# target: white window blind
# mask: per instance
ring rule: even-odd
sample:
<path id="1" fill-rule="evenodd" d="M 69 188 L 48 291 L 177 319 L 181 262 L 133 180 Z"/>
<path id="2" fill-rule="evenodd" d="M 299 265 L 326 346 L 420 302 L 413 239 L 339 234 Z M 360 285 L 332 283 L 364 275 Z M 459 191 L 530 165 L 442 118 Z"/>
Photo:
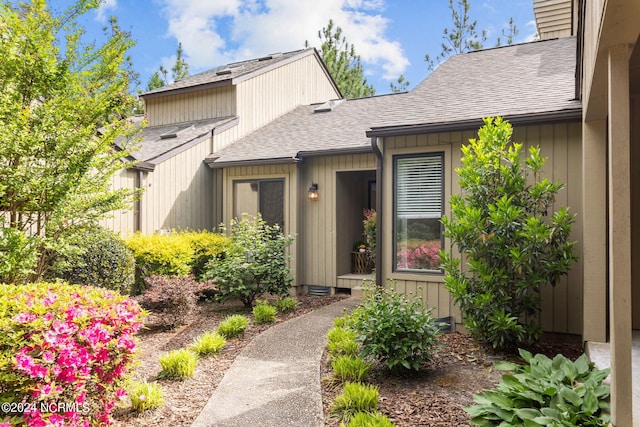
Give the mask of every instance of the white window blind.
<path id="1" fill-rule="evenodd" d="M 442 155 L 430 155 L 429 156 L 417 157 L 398 158 L 396 165 L 396 214 L 399 219 L 440 218 L 442 214 L 443 184 L 442 169 Z"/>

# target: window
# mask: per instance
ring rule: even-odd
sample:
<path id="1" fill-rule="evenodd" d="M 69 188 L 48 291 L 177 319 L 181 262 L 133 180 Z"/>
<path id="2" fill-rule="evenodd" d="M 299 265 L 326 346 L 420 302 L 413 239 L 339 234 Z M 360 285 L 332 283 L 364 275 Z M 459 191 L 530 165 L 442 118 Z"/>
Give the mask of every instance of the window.
<path id="1" fill-rule="evenodd" d="M 279 224 L 282 228 L 284 225 L 284 180 L 257 180 L 253 181 L 234 181 L 234 216 L 239 219 L 242 213 L 247 213 L 255 216 L 259 211 L 263 219 L 270 225 Z"/>
<path id="2" fill-rule="evenodd" d="M 443 171 L 443 153 L 439 153 L 410 156 L 394 156 L 394 271 L 425 271 L 440 272 L 440 261 L 439 252 L 443 244 L 443 236 L 441 224 L 443 209 L 444 186 Z"/>

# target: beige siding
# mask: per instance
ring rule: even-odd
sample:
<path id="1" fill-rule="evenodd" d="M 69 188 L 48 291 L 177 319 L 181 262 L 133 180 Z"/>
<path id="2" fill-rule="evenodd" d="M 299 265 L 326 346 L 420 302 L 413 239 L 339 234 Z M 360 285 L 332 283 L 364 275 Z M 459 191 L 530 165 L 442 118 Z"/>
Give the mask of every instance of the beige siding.
<path id="1" fill-rule="evenodd" d="M 160 96 L 147 99 L 145 103 L 146 115 L 149 126 L 155 126 L 221 117 L 228 117 L 236 115 L 236 100 L 235 87 L 231 86 L 224 86 L 226 87 L 215 88 L 173 95 Z"/>
<path id="2" fill-rule="evenodd" d="M 347 211 L 354 211 L 348 207 L 350 201 L 348 185 L 349 176 L 339 180 L 337 174 L 343 172 L 374 171 L 376 166 L 375 156 L 370 154 L 321 157 L 306 159 L 304 163 L 304 172 L 301 177 L 299 193 L 306 199 L 301 201 L 301 216 L 299 238 L 302 249 L 299 264 L 299 279 L 301 284 L 337 287 L 337 275 L 350 273 L 350 256 L 355 234 L 356 240 L 361 232 L 362 215 L 347 215 Z M 306 200 L 307 189 L 313 182 L 319 185 L 319 201 Z M 353 175 L 354 179 L 363 181 L 360 175 Z M 361 212 L 362 208 L 356 207 L 357 212 Z M 349 225 L 355 220 L 358 224 Z M 344 195 L 339 200 L 339 194 Z"/>
<path id="3" fill-rule="evenodd" d="M 338 98 L 338 95 L 333 88 L 315 56 L 309 55 L 305 57 L 253 78 L 239 83 L 237 89 L 238 109 L 237 114 L 240 120 L 237 137 L 241 137 L 300 105 L 306 105 Z"/>
<path id="4" fill-rule="evenodd" d="M 572 0 L 534 0 L 534 12 L 538 33 L 541 40 L 550 39 L 560 37 L 564 37 L 572 35 Z"/>
<path id="5" fill-rule="evenodd" d="M 144 192 L 141 203 L 142 233 L 153 233 L 161 229 L 190 229 L 197 230 L 212 229 L 215 225 L 211 195 L 213 184 L 213 171 L 202 161 L 210 151 L 210 140 L 207 138 L 197 145 L 175 156 L 156 166 L 154 172 L 146 173 L 142 181 Z"/>
<path id="6" fill-rule="evenodd" d="M 101 225 L 118 233 L 122 236 L 125 237 L 131 234 L 135 231 L 136 223 L 136 215 L 132 206 L 132 209 L 122 210 L 115 211 L 108 217 L 101 221 Z M 136 183 L 136 171 L 127 169 L 122 169 L 112 177 L 111 187 L 115 189 L 135 189 Z"/>
<path id="7" fill-rule="evenodd" d="M 392 272 L 392 167 L 393 155 L 432 152 L 443 152 L 445 157 L 445 214 L 450 215 L 449 201 L 451 194 L 461 193 L 455 168 L 460 167 L 461 145 L 476 135 L 472 132 L 453 132 L 406 137 L 386 138 L 384 142 L 385 156 L 383 231 L 384 239 L 382 272 L 383 278 L 393 279 L 397 288 L 403 291 L 413 293 L 418 292 L 424 297 L 429 305 L 436 307 L 434 315 L 441 317 L 452 315 L 460 322 L 459 310 L 455 307 L 443 285 L 443 276 L 436 274 L 417 274 Z M 571 238 L 578 242 L 575 253 L 581 258 L 582 225 L 580 213 L 582 204 L 581 126 L 579 122 L 573 122 L 542 126 L 533 126 L 515 129 L 513 140 L 524 143 L 527 147 L 535 144 L 540 145 L 543 156 L 549 158 L 544 169 L 545 176 L 566 183 L 566 188 L 562 190 L 557 199 L 557 206 L 569 206 L 571 211 L 578 214 Z M 582 334 L 582 261 L 578 261 L 567 277 L 554 287 L 543 288 L 543 328 L 548 331 Z M 451 243 L 445 238 L 445 248 L 451 247 Z"/>

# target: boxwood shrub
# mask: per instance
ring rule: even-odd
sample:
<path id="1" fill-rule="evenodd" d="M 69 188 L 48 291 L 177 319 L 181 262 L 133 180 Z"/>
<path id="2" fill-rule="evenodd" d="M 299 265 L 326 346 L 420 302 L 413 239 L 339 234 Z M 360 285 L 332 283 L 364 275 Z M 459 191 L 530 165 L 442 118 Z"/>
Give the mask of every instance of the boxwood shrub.
<path id="1" fill-rule="evenodd" d="M 112 422 L 111 411 L 119 397 L 124 395 L 125 378 L 134 358 L 136 343 L 134 336 L 141 326 L 144 313 L 136 302 L 114 292 L 99 288 L 58 283 L 38 283 L 22 285 L 0 284 L 0 402 L 14 404 L 17 411 L 7 414 L 0 414 L 0 421 L 18 425 L 107 425 Z M 50 402 L 58 402 L 70 405 L 66 413 L 51 407 Z M 25 402 L 30 405 L 28 412 L 24 406 Z"/>

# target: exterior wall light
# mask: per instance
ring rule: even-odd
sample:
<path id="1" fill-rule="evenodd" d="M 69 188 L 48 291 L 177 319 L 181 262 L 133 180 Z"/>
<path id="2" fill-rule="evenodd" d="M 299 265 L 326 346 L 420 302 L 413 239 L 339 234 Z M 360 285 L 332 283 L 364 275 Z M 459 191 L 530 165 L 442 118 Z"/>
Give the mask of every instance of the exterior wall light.
<path id="1" fill-rule="evenodd" d="M 318 184 L 316 183 L 312 183 L 308 190 L 308 199 L 311 200 L 317 201 L 319 199 L 318 188 Z"/>

